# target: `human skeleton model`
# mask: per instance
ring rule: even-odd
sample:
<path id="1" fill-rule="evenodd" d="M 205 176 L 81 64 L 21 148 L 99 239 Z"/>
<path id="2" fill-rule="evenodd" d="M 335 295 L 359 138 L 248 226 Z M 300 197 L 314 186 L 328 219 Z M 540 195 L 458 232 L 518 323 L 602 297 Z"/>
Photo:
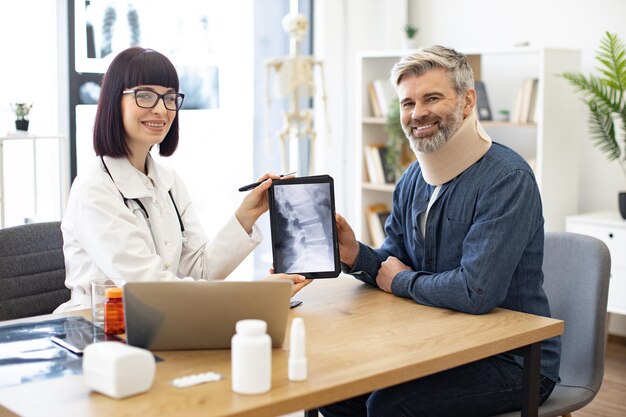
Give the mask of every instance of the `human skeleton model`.
<path id="1" fill-rule="evenodd" d="M 283 28 L 290 35 L 290 53 L 288 57 L 277 58 L 267 62 L 266 101 L 267 105 L 266 118 L 266 139 L 269 140 L 269 116 L 272 99 L 270 88 L 271 75 L 274 71 L 277 79 L 277 95 L 282 98 L 289 98 L 289 109 L 283 112 L 283 126 L 279 134 L 282 170 L 286 171 L 297 171 L 301 176 L 312 172 L 313 164 L 314 146 L 316 135 L 313 124 L 313 108 L 302 108 L 302 103 L 309 101 L 315 96 L 316 89 L 314 75 L 314 68 L 319 66 L 322 91 L 322 99 L 326 110 L 326 94 L 323 75 L 323 62 L 315 59 L 311 56 L 299 56 L 299 45 L 305 36 L 308 25 L 308 21 L 304 15 L 294 12 L 292 7 L 292 12 L 284 17 L 282 21 Z M 303 172 L 303 167 L 298 167 L 298 150 L 310 143 L 306 168 L 310 172 Z"/>

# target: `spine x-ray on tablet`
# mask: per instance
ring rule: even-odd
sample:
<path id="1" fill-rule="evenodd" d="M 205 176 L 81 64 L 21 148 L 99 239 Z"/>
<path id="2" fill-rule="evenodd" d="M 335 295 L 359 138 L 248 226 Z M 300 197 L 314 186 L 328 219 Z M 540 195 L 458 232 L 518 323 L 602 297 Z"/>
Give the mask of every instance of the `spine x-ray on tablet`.
<path id="1" fill-rule="evenodd" d="M 269 191 L 271 232 L 274 269 L 276 273 L 296 273 L 312 278 L 321 278 L 338 277 L 340 270 L 335 218 L 333 178 L 327 175 L 321 175 L 281 180 L 273 184 Z"/>

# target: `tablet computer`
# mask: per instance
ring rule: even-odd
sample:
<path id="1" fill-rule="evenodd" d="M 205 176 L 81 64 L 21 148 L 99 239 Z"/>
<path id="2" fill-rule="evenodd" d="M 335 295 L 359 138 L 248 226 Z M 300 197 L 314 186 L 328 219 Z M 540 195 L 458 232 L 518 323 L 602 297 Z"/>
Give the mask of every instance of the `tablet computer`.
<path id="1" fill-rule="evenodd" d="M 275 180 L 269 190 L 269 207 L 274 273 L 291 273 L 304 275 L 308 278 L 328 278 L 337 277 L 341 271 L 335 219 L 334 184 L 332 177 L 325 175 Z"/>

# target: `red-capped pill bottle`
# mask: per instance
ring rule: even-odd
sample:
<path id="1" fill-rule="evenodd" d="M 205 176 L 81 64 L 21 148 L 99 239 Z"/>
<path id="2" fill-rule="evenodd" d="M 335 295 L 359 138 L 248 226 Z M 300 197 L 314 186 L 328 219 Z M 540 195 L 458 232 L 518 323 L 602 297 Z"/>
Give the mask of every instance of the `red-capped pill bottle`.
<path id="1" fill-rule="evenodd" d="M 122 297 L 123 293 L 121 288 L 116 287 L 114 288 L 107 288 L 105 292 L 106 298 L 104 305 L 104 330 L 105 334 L 114 335 L 125 333 L 124 307 Z"/>

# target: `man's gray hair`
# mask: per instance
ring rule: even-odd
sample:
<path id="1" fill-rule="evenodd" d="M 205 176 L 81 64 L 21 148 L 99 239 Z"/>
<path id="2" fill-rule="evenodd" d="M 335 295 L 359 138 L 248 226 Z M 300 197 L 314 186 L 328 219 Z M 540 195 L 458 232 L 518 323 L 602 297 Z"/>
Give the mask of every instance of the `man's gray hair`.
<path id="1" fill-rule="evenodd" d="M 474 81 L 473 72 L 466 56 L 452 49 L 437 45 L 419 49 L 405 56 L 392 67 L 390 78 L 390 82 L 397 88 L 403 77 L 408 75 L 419 76 L 434 69 L 441 68 L 447 71 L 457 95 L 462 95 L 469 89 L 474 87 Z"/>

